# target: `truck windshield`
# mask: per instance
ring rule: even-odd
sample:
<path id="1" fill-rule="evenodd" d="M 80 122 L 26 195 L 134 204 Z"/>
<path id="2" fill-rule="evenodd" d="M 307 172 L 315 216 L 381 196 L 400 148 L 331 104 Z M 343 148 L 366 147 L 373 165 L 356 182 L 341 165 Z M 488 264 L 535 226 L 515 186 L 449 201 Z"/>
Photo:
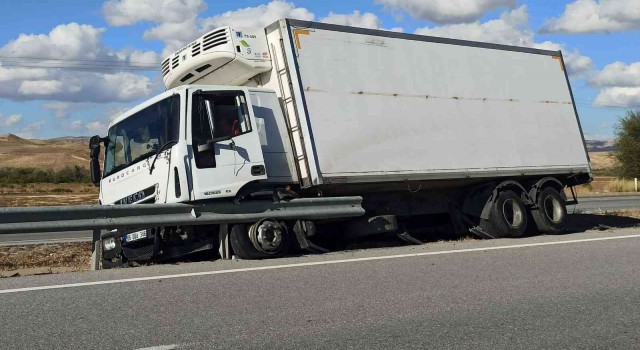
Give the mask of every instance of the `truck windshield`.
<path id="1" fill-rule="evenodd" d="M 104 172 L 105 177 L 138 162 L 154 155 L 166 142 L 178 140 L 179 128 L 180 95 L 174 95 L 150 106 L 114 125 L 109 129 L 108 140 L 105 153 Z"/>

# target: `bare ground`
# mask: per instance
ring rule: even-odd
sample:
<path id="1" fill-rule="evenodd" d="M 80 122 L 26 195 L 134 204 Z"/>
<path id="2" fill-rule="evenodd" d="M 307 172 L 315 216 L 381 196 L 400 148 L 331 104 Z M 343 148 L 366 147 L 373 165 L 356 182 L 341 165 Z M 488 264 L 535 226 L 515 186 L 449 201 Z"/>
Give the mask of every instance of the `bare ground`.
<path id="1" fill-rule="evenodd" d="M 98 188 L 91 184 L 28 184 L 24 185 L 7 185 L 0 187 L 0 207 L 18 207 L 41 206 L 78 205 L 98 204 Z"/>
<path id="2" fill-rule="evenodd" d="M 15 246 L 0 246 L 0 277 L 14 277 L 28 275 L 67 272 L 86 270 L 89 268 L 91 253 L 91 242 L 76 243 L 44 244 L 35 245 Z"/>

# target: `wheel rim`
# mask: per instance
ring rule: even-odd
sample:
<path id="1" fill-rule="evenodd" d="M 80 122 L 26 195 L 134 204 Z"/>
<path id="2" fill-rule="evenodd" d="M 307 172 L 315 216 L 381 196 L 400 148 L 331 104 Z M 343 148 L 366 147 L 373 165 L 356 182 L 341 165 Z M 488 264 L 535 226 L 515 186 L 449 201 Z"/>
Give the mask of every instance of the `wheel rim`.
<path id="1" fill-rule="evenodd" d="M 522 225 L 523 221 L 523 211 L 516 201 L 512 199 L 508 199 L 503 202 L 502 210 L 504 219 L 510 227 L 514 228 L 518 228 Z"/>
<path id="2" fill-rule="evenodd" d="M 543 203 L 543 209 L 545 214 L 550 221 L 554 223 L 560 223 L 563 218 L 563 213 L 562 206 L 559 200 L 552 196 L 546 196 Z"/>
<path id="3" fill-rule="evenodd" d="M 256 224 L 251 227 L 249 236 L 252 243 L 257 250 L 266 254 L 277 254 L 281 249 L 284 237 L 284 234 L 282 226 L 275 222 L 269 221 L 263 221 Z"/>

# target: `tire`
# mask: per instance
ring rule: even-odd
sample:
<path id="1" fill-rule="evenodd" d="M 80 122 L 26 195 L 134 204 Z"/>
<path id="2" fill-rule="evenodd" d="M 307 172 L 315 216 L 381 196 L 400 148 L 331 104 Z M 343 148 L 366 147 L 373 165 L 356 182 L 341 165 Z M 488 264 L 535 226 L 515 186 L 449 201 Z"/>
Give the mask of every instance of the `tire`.
<path id="1" fill-rule="evenodd" d="M 237 224 L 239 225 L 233 225 L 230 231 L 229 236 L 231 246 L 235 255 L 241 259 L 249 260 L 264 259 L 279 257 L 285 254 L 289 250 L 290 242 L 290 238 L 285 226 L 283 230 L 282 238 L 279 245 L 271 251 L 267 252 L 259 250 L 252 242 L 250 238 L 250 229 L 252 228 L 245 225 Z"/>
<path id="2" fill-rule="evenodd" d="M 549 187 L 545 187 L 539 194 L 536 203 L 536 209 L 531 210 L 531 215 L 540 233 L 559 233 L 565 229 L 567 215 L 567 211 L 565 201 L 556 189 Z"/>
<path id="3" fill-rule="evenodd" d="M 480 225 L 483 230 L 495 238 L 515 238 L 520 237 L 525 233 L 527 226 L 527 212 L 523 202 L 519 195 L 511 190 L 506 190 L 499 193 L 497 198 L 492 204 L 488 219 L 481 219 Z"/>

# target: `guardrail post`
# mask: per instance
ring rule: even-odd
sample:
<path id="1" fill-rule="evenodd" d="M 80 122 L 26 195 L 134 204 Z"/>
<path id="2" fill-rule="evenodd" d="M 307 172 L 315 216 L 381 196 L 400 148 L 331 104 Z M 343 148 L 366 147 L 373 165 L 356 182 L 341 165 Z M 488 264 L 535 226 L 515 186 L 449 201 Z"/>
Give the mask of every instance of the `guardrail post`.
<path id="1" fill-rule="evenodd" d="M 638 192 L 638 178 L 634 178 L 635 190 L 635 192 Z"/>
<path id="2" fill-rule="evenodd" d="M 101 230 L 97 229 L 93 229 L 92 248 L 91 265 L 90 269 L 93 270 L 99 270 L 100 268 L 100 261 L 101 259 L 100 255 L 101 249 L 100 245 L 101 241 Z"/>

